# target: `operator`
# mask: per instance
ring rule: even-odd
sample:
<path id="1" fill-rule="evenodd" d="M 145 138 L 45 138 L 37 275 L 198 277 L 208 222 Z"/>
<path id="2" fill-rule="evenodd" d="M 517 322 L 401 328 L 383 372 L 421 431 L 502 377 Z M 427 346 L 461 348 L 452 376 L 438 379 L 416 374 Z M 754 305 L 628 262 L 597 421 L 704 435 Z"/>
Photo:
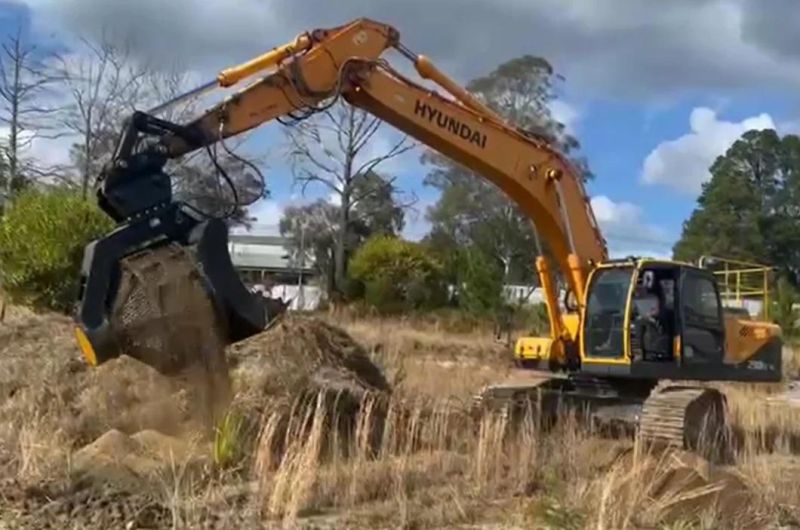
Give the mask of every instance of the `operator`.
<path id="1" fill-rule="evenodd" d="M 666 306 L 663 291 L 657 282 L 652 282 L 651 286 L 644 285 L 637 288 L 636 300 L 646 302 L 645 311 L 641 312 L 637 309 L 638 314 L 635 319 L 634 330 L 640 341 L 644 360 L 670 360 L 672 339 L 670 331 L 671 327 L 671 312 Z"/>

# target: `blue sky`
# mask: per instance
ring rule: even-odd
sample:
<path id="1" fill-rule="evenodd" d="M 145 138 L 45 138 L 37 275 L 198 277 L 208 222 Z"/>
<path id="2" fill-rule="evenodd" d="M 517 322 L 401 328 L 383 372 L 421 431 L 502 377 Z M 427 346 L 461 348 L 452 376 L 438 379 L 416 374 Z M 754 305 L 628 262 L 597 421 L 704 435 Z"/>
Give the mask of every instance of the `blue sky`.
<path id="1" fill-rule="evenodd" d="M 338 25 L 361 15 L 395 24 L 409 47 L 428 56 L 461 82 L 491 70 L 498 63 L 524 53 L 539 54 L 549 59 L 566 78 L 557 111 L 578 138 L 596 178 L 589 186 L 595 211 L 613 254 L 639 253 L 668 255 L 685 219 L 691 212 L 709 164 L 748 128 L 776 127 L 782 133 L 800 131 L 800 34 L 794 26 L 800 18 L 800 2 L 785 0 L 600 0 L 593 2 L 574 0 L 344 0 L 340 1 L 216 0 L 28 0 L 0 2 L 0 31 L 8 31 L 19 18 L 36 37 L 66 43 L 78 36 L 93 36 L 102 31 L 133 43 L 135 51 L 146 60 L 178 61 L 200 78 L 212 76 L 216 71 L 288 40 L 303 30 Z M 279 155 L 283 140 L 281 131 L 270 125 L 249 140 L 248 147 L 262 155 L 271 146 L 267 174 L 272 197 L 254 209 L 262 231 L 276 225 L 282 206 L 299 200 L 290 171 Z M 420 209 L 435 199 L 432 190 L 421 187 L 425 171 L 417 162 L 419 151 L 392 161 L 389 168 L 405 189 L 420 196 Z M 410 212 L 407 235 L 418 238 L 427 227 Z M 37 147 L 44 156 L 58 158 L 58 144 Z M 385 142 L 393 136 L 388 125 L 377 139 Z"/>

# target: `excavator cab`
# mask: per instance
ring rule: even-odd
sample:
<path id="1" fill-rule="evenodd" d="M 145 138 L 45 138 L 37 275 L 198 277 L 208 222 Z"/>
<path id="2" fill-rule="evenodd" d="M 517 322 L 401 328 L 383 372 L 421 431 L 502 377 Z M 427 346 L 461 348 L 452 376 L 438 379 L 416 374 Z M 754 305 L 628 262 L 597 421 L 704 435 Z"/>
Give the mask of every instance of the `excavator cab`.
<path id="1" fill-rule="evenodd" d="M 724 310 L 717 284 L 712 272 L 687 264 L 668 261 L 632 259 L 613 261 L 598 266 L 590 276 L 582 323 L 581 371 L 600 375 L 646 379 L 746 380 L 763 381 L 781 380 L 781 347 L 780 328 L 773 324 L 745 319 Z"/>
<path id="2" fill-rule="evenodd" d="M 280 302 L 248 291 L 239 278 L 228 253 L 228 227 L 224 219 L 206 217 L 172 196 L 171 179 L 163 170 L 167 159 L 163 150 L 143 142 L 147 135 L 185 132 L 171 124 L 137 112 L 129 122 L 119 141 L 114 159 L 102 170 L 96 189 L 98 204 L 118 225 L 112 232 L 88 245 L 84 253 L 76 311 L 76 337 L 86 360 L 95 366 L 123 355 L 129 355 L 168 375 L 175 374 L 205 354 L 201 349 L 218 349 L 263 330 L 270 321 L 286 308 Z"/>

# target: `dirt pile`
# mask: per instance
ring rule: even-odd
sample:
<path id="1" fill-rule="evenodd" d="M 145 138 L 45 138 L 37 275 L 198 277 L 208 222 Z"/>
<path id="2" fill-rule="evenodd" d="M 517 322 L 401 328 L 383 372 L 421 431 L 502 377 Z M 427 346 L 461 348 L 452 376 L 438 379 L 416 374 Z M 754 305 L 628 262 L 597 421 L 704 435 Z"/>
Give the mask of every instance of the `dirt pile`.
<path id="1" fill-rule="evenodd" d="M 64 467 L 68 455 L 113 429 L 129 435 L 148 429 L 175 436 L 192 436 L 204 427 L 205 412 L 197 395 L 203 391 L 202 381 L 168 378 L 136 360 L 126 357 L 113 360 L 95 369 L 90 369 L 83 360 L 75 344 L 71 320 L 64 316 L 48 314 L 8 320 L 0 329 L 0 388 L 0 470 L 6 476 L 26 475 L 32 477 L 46 475 L 50 467 Z"/>
<path id="2" fill-rule="evenodd" d="M 71 319 L 57 315 L 36 315 L 25 313 L 0 325 L 0 393 L 0 473 L 15 480 L 0 487 L 0 513 L 14 514 L 15 528 L 64 527 L 63 521 L 77 522 L 87 528 L 124 526 L 130 522 L 164 521 L 174 516 L 163 485 L 170 483 L 169 473 L 195 471 L 199 488 L 211 478 L 213 433 L 210 437 L 206 421 L 209 405 L 221 409 L 230 403 L 218 394 L 212 404 L 204 390 L 206 365 L 176 377 L 167 377 L 127 355 L 94 369 L 87 367 L 75 345 Z M 247 459 L 253 457 L 263 420 L 276 412 L 284 418 L 287 430 L 293 410 L 320 397 L 349 431 L 363 401 L 370 396 L 389 397 L 392 390 L 381 370 L 371 361 L 366 351 L 345 332 L 318 319 L 288 315 L 271 329 L 227 349 L 235 397 L 227 411 L 238 414 L 251 429 L 236 433 L 233 440 Z M 199 510 L 211 517 L 211 511 Z"/>
<path id="3" fill-rule="evenodd" d="M 71 479 L 77 483 L 109 484 L 134 493 L 141 490 L 143 484 L 170 483 L 176 479 L 171 475 L 180 474 L 183 478 L 192 477 L 200 477 L 205 468 L 210 462 L 210 451 L 206 443 L 197 443 L 165 435 L 153 430 L 144 430 L 130 436 L 115 429 L 109 431 L 90 444 L 77 451 L 72 458 Z"/>
<path id="4" fill-rule="evenodd" d="M 366 401 L 374 401 L 375 433 L 376 439 L 392 390 L 381 370 L 370 359 L 366 351 L 344 331 L 317 318 L 287 314 L 271 329 L 228 348 L 228 361 L 231 367 L 236 397 L 231 409 L 244 419 L 243 442 L 247 454 L 252 456 L 251 465 L 258 459 L 275 463 L 279 462 L 292 438 L 309 436 L 313 415 L 322 414 L 325 418 L 324 444 L 336 438 L 341 446 L 348 446 L 348 439 L 355 432 L 358 413 Z"/>
<path id="5" fill-rule="evenodd" d="M 367 352 L 344 331 L 317 318 L 288 315 L 271 329 L 228 348 L 228 360 L 237 391 L 245 394 L 251 405 L 260 411 L 268 404 L 291 401 L 304 394 L 311 394 L 323 391 L 345 395 L 355 400 L 359 400 L 369 393 L 387 394 L 391 392 L 390 386 L 380 369 L 371 361 Z"/>

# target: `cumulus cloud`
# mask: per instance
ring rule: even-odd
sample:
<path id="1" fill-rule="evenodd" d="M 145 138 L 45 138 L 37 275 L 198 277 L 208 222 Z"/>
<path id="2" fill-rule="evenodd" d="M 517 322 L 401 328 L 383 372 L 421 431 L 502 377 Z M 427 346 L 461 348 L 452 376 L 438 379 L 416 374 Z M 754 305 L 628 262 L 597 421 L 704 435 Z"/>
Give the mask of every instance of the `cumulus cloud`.
<path id="1" fill-rule="evenodd" d="M 614 257 L 633 255 L 643 255 L 653 257 L 667 257 L 671 255 L 671 247 L 674 242 L 662 228 L 646 222 L 641 208 L 633 203 L 621 201 L 617 202 L 604 195 L 600 195 L 591 198 L 591 206 L 601 230 L 609 246 L 609 253 Z"/>
<path id="2" fill-rule="evenodd" d="M 668 186 L 691 195 L 697 195 L 701 190 L 702 183 L 710 179 L 709 168 L 717 157 L 722 154 L 745 132 L 752 129 L 763 129 L 776 128 L 773 120 L 767 113 L 747 118 L 739 122 L 732 122 L 719 119 L 715 111 L 705 107 L 699 107 L 692 110 L 689 121 L 690 132 L 676 139 L 662 142 L 646 157 L 642 171 L 642 181 L 647 184 L 659 184 Z"/>
<path id="3" fill-rule="evenodd" d="M 126 39 L 148 56 L 201 68 L 218 69 L 291 39 L 298 32 L 319 27 L 332 27 L 358 17 L 370 17 L 396 25 L 408 47 L 428 55 L 462 81 L 488 71 L 500 61 L 525 53 L 539 54 L 551 61 L 559 72 L 565 74 L 571 87 L 591 89 L 594 94 L 616 97 L 660 97 L 681 90 L 701 88 L 720 89 L 767 86 L 795 89 L 800 86 L 800 58 L 796 52 L 797 33 L 793 23 L 798 17 L 787 14 L 786 9 L 798 10 L 795 1 L 783 0 L 784 10 L 773 8 L 777 4 L 758 0 L 674 0 L 666 3 L 649 0 L 610 0 L 600 3 L 575 0 L 542 0 L 535 2 L 519 0 L 408 0 L 402 3 L 388 0 L 311 0 L 288 2 L 281 0 L 171 0 L 23 0 L 32 10 L 37 27 L 50 31 L 55 29 L 81 35 L 102 31 Z M 458 14 L 458 24 L 453 23 L 454 12 Z"/>

